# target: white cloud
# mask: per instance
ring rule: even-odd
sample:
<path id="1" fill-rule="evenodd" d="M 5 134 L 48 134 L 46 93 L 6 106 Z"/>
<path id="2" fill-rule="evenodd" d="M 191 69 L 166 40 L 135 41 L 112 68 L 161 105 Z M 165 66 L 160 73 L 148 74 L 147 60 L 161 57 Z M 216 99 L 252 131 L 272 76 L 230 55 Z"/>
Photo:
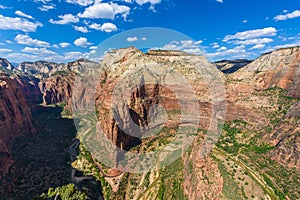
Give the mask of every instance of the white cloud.
<path id="1" fill-rule="evenodd" d="M 95 4 L 85 9 L 86 10 L 82 13 L 79 13 L 78 16 L 82 18 L 101 19 L 99 18 L 110 19 L 114 19 L 116 15 L 121 14 L 125 20 L 130 11 L 130 7 L 113 3 L 103 3 L 96 1 Z"/>
<path id="2" fill-rule="evenodd" d="M 277 30 L 276 29 L 272 27 L 270 27 L 266 28 L 253 30 L 250 30 L 242 32 L 239 32 L 234 35 L 228 35 L 224 37 L 223 41 L 226 42 L 230 40 L 236 39 L 241 40 L 256 38 L 268 36 L 275 36 L 277 34 Z"/>
<path id="3" fill-rule="evenodd" d="M 223 46 L 218 49 L 216 50 L 219 51 L 223 51 L 227 50 L 227 47 Z"/>
<path id="4" fill-rule="evenodd" d="M 151 3 L 149 4 L 153 5 L 161 3 L 161 0 L 135 0 L 136 3 L 140 5 L 146 4 L 147 3 Z"/>
<path id="5" fill-rule="evenodd" d="M 43 5 L 40 7 L 38 7 L 38 9 L 44 12 L 46 12 L 50 10 L 55 9 L 55 5 Z"/>
<path id="6" fill-rule="evenodd" d="M 248 21 L 247 20 L 243 20 L 243 23 L 247 23 Z"/>
<path id="7" fill-rule="evenodd" d="M 211 47 L 215 49 L 220 48 L 219 44 L 215 42 L 215 43 L 210 44 L 213 46 Z"/>
<path id="8" fill-rule="evenodd" d="M 18 62 L 22 62 L 26 60 L 27 61 L 31 61 L 36 60 L 40 57 L 36 55 L 35 55 L 20 53 L 8 53 L 10 54 L 6 55 L 6 58 L 9 59 L 13 59 L 13 61 Z"/>
<path id="9" fill-rule="evenodd" d="M 30 15 L 26 14 L 23 12 L 18 10 L 16 11 L 15 12 L 16 15 L 30 19 L 35 19 Z"/>
<path id="10" fill-rule="evenodd" d="M 6 43 L 11 44 L 12 44 L 14 43 L 10 40 L 6 40 Z"/>
<path id="11" fill-rule="evenodd" d="M 275 17 L 274 18 L 275 21 L 280 21 L 284 20 L 291 19 L 295 18 L 300 17 L 300 10 L 296 10 L 291 13 L 289 13 L 282 15 L 278 15 Z"/>
<path id="12" fill-rule="evenodd" d="M 37 2 L 42 2 L 44 4 L 48 4 L 46 3 L 53 1 L 51 0 L 34 0 L 34 2 L 39 3 Z"/>
<path id="13" fill-rule="evenodd" d="M 42 56 L 49 55 L 56 55 L 56 53 L 45 48 L 38 48 L 24 47 L 26 48 L 22 49 L 22 52 L 27 53 L 39 55 L 44 55 Z"/>
<path id="14" fill-rule="evenodd" d="M 288 10 L 284 10 L 281 12 L 286 13 L 288 12 Z"/>
<path id="15" fill-rule="evenodd" d="M 265 44 L 258 44 L 250 48 L 250 50 L 259 49 L 261 49 L 265 47 Z"/>
<path id="16" fill-rule="evenodd" d="M 129 42 L 134 42 L 139 40 L 138 37 L 128 37 L 127 40 Z"/>
<path id="17" fill-rule="evenodd" d="M 71 23 L 75 23 L 79 22 L 79 18 L 71 14 L 67 14 L 63 15 L 60 15 L 57 17 L 61 19 L 56 21 L 52 19 L 49 20 L 50 23 L 55 24 L 59 24 L 61 25 Z"/>
<path id="18" fill-rule="evenodd" d="M 31 22 L 26 19 L 17 17 L 16 18 L 6 17 L 0 14 L 0 29 L 5 30 L 18 30 L 26 32 L 35 32 L 37 28 L 37 27 L 41 27 L 43 26 L 41 23 L 37 22 Z"/>
<path id="19" fill-rule="evenodd" d="M 19 44 L 21 44 L 31 46 L 48 47 L 51 45 L 47 42 L 35 39 L 33 39 L 29 36 L 27 35 L 23 35 L 19 34 L 15 37 L 15 41 Z"/>
<path id="20" fill-rule="evenodd" d="M 215 58 L 213 57 L 218 57 L 233 56 L 233 55 L 236 56 L 240 57 L 246 53 L 245 46 L 246 45 L 239 45 L 241 46 L 237 46 L 231 49 L 226 49 L 228 50 L 212 53 L 208 53 L 207 56 L 210 57 Z"/>
<path id="21" fill-rule="evenodd" d="M 98 48 L 97 46 L 92 46 L 88 49 L 95 50 L 99 49 Z"/>
<path id="22" fill-rule="evenodd" d="M 59 46 L 63 48 L 65 48 L 69 46 L 70 46 L 70 44 L 66 42 L 61 42 L 63 43 L 59 43 Z"/>
<path id="23" fill-rule="evenodd" d="M 278 45 L 273 47 L 268 48 L 265 52 L 269 52 L 275 50 L 283 48 L 287 48 L 291 47 L 300 46 L 300 41 L 298 41 L 300 40 L 296 41 L 292 43 L 282 45 Z"/>
<path id="24" fill-rule="evenodd" d="M 99 30 L 105 32 L 110 32 L 117 31 L 118 29 L 116 25 L 111 23 L 105 23 L 102 25 L 96 23 L 92 23 L 94 24 L 89 25 L 89 28 L 96 29 L 94 30 Z"/>
<path id="25" fill-rule="evenodd" d="M 173 41 L 160 48 L 154 48 L 154 49 L 171 50 L 183 51 L 192 54 L 202 54 L 204 53 L 203 50 L 200 49 L 199 44 L 201 44 L 201 40 L 197 41 L 187 40 L 183 40 L 181 41 Z"/>
<path id="26" fill-rule="evenodd" d="M 0 53 L 5 53 L 12 52 L 12 50 L 10 49 L 0 49 Z"/>
<path id="27" fill-rule="evenodd" d="M 77 46 L 83 47 L 86 47 L 92 44 L 89 42 L 88 42 L 87 38 L 81 37 L 77 39 L 74 41 L 74 44 Z"/>
<path id="28" fill-rule="evenodd" d="M 147 37 L 142 37 L 141 40 L 143 41 L 147 41 Z"/>
<path id="29" fill-rule="evenodd" d="M 87 28 L 85 27 L 78 26 L 74 26 L 74 28 L 77 32 L 78 31 L 85 33 L 88 33 L 89 32 Z"/>
<path id="30" fill-rule="evenodd" d="M 95 2 L 93 1 L 95 0 L 66 0 L 67 3 L 76 4 L 83 6 L 87 6 Z"/>
<path id="31" fill-rule="evenodd" d="M 100 31 L 101 29 L 101 31 L 108 32 L 117 31 L 118 29 L 116 25 L 111 23 L 104 23 L 101 27 Z"/>
<path id="32" fill-rule="evenodd" d="M 65 59 L 68 60 L 75 60 L 79 58 L 86 57 L 83 53 L 79 52 L 68 52 L 66 53 L 65 54 Z"/>
<path id="33" fill-rule="evenodd" d="M 273 39 L 269 38 L 255 38 L 257 39 L 252 39 L 240 41 L 236 41 L 234 42 L 235 44 L 246 45 L 260 44 L 264 44 L 273 42 Z"/>
<path id="34" fill-rule="evenodd" d="M 223 0 L 216 0 L 217 2 L 222 3 L 223 3 Z"/>
<path id="35" fill-rule="evenodd" d="M 0 5 L 0 9 L 8 9 L 9 7 L 2 5 Z"/>

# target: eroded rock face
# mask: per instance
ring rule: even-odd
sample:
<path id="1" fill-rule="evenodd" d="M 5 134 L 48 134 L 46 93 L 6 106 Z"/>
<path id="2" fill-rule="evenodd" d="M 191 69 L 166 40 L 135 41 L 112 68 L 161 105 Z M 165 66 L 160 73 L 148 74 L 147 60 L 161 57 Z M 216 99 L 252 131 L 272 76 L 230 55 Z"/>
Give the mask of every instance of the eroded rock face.
<path id="1" fill-rule="evenodd" d="M 190 155 L 185 157 L 184 162 L 184 184 L 183 186 L 188 199 L 193 200 L 219 199 L 221 193 L 223 188 L 223 179 L 220 172 L 218 168 L 218 163 L 214 162 L 212 158 L 208 157 L 201 157 L 201 149 L 199 144 L 196 142 L 200 140 L 197 138 L 194 143 L 193 149 Z"/>
<path id="2" fill-rule="evenodd" d="M 201 69 L 210 68 L 214 68 L 203 57 L 188 55 L 181 55 L 177 52 L 157 51 L 145 54 L 135 48 L 121 49 L 107 54 L 103 60 L 102 65 L 104 70 L 101 75 L 99 88 L 97 89 L 96 100 L 96 108 L 99 113 L 99 121 L 107 137 L 116 145 L 120 147 L 121 141 L 124 148 L 132 143 L 128 137 L 123 133 L 124 129 L 130 136 L 135 134 L 140 137 L 143 131 L 144 127 L 150 123 L 149 116 L 151 107 L 155 105 L 161 105 L 168 111 L 175 111 L 183 109 L 179 106 L 187 106 L 185 109 L 190 113 L 194 113 L 193 108 L 189 107 L 194 101 L 200 104 L 200 127 L 208 129 L 210 122 L 210 118 L 212 115 L 212 106 L 210 101 L 209 91 L 202 74 L 194 69 L 195 65 L 201 65 Z M 222 74 L 215 69 L 215 73 L 222 79 Z M 169 120 L 169 123 L 175 125 L 180 122 Z M 192 90 L 188 90 L 186 84 L 190 84 Z M 181 99 L 184 99 L 184 105 L 179 105 Z M 186 124 L 192 125 L 194 121 L 187 121 Z M 184 83 L 183 77 L 191 81 Z M 134 122 L 127 119 L 130 115 Z M 131 130 L 135 125 L 138 130 Z M 116 91 L 123 91 L 117 94 Z"/>
<path id="3" fill-rule="evenodd" d="M 219 70 L 226 74 L 234 73 L 235 72 L 241 68 L 242 68 L 252 62 L 253 61 L 241 59 L 239 60 L 225 60 L 219 61 L 214 63 Z"/>
<path id="4" fill-rule="evenodd" d="M 12 65 L 7 59 L 1 58 L 0 59 L 0 70 L 1 68 L 4 69 L 9 70 L 13 70 L 14 67 Z"/>
<path id="5" fill-rule="evenodd" d="M 75 75 L 74 73 L 71 73 L 67 75 L 60 75 L 54 76 L 44 79 L 43 79 L 39 82 L 39 86 L 40 90 L 42 93 L 43 104 L 46 105 L 61 103 L 65 103 L 70 106 L 71 105 L 72 95 L 72 88 L 74 83 Z"/>
<path id="6" fill-rule="evenodd" d="M 9 167 L 12 163 L 12 158 L 9 149 L 14 139 L 28 133 L 34 133 L 36 130 L 33 124 L 31 110 L 28 100 L 27 100 L 31 95 L 28 94 L 27 98 L 25 93 L 26 89 L 30 84 L 24 80 L 17 76 L 10 77 L 2 74 L 0 78 L 0 155 L 1 164 L 0 171 L 0 177 L 4 175 L 8 172 Z"/>
<path id="7" fill-rule="evenodd" d="M 271 88 L 278 87 L 288 91 L 287 95 L 296 98 L 300 98 L 299 92 L 300 90 L 300 47 L 291 47 L 293 48 L 280 49 L 267 54 L 263 55 L 251 63 L 234 73 L 228 76 L 227 93 L 227 120 L 231 121 L 235 119 L 243 119 L 251 124 L 255 130 L 260 127 L 270 126 L 271 127 L 274 125 L 268 124 L 269 119 L 266 113 L 262 112 L 260 108 L 267 107 L 274 110 L 278 105 L 274 105 L 272 98 L 265 96 L 255 95 L 256 91 L 261 91 Z M 264 142 L 276 147 L 270 153 L 271 158 L 285 166 L 299 168 L 300 157 L 299 156 L 299 123 L 298 125 L 296 114 L 299 110 L 299 105 L 295 104 L 273 129 L 270 133 L 265 133 L 264 138 Z"/>
<path id="8" fill-rule="evenodd" d="M 280 49 L 267 54 L 263 55 L 245 67 L 230 76 L 231 79 L 239 80 L 244 82 L 248 82 L 255 87 L 255 89 L 261 90 L 273 87 L 279 87 L 285 89 L 289 91 L 288 95 L 293 97 L 300 98 L 300 94 L 299 90 L 300 86 L 300 47 L 291 47 L 293 48 Z"/>
<path id="9" fill-rule="evenodd" d="M 270 153 L 271 158 L 276 161 L 286 166 L 300 170 L 300 128 L 299 124 L 300 110 L 300 103 L 297 103 L 292 106 L 279 124 L 272 130 L 270 134 L 265 135 L 264 140 L 273 146 L 277 146 Z"/>

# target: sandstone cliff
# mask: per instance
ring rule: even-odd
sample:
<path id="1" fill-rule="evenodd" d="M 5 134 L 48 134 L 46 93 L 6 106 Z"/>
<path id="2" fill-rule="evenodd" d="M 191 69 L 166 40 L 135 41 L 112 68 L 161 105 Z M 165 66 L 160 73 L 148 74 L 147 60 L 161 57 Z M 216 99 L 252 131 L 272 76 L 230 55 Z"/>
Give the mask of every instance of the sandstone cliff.
<path id="1" fill-rule="evenodd" d="M 14 76 L 10 77 L 9 75 L 2 73 L 0 76 L 0 142 L 1 146 L 0 150 L 1 158 L 1 170 L 0 175 L 3 175 L 7 173 L 12 162 L 12 158 L 10 154 L 10 147 L 14 139 L 25 134 L 30 133 L 34 133 L 36 130 L 33 124 L 32 119 L 31 109 L 29 106 L 29 101 L 32 97 L 31 88 L 30 83 L 18 76 Z M 31 100 L 35 103 L 35 97 Z"/>

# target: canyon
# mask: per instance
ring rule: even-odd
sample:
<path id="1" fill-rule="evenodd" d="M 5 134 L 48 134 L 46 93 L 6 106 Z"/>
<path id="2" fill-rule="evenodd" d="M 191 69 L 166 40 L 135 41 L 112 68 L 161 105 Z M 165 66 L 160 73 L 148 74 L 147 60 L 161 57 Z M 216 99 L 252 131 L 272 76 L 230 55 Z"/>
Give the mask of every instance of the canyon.
<path id="1" fill-rule="evenodd" d="M 73 167 L 94 177 L 102 183 L 104 199 L 248 199 L 252 198 L 287 199 L 299 199 L 300 167 L 299 103 L 300 93 L 300 47 L 281 49 L 262 55 L 254 61 L 241 60 L 210 63 L 203 57 L 176 51 L 164 51 L 154 50 L 144 53 L 133 47 L 110 51 L 99 64 L 83 59 L 65 64 L 59 64 L 42 61 L 21 63 L 16 69 L 5 59 L 0 59 L 0 109 L 0 178 L 12 172 L 20 172 L 13 163 L 18 159 L 13 156 L 14 142 L 25 137 L 34 137 L 46 125 L 38 125 L 34 119 L 41 106 L 47 108 L 56 105 L 62 106 L 64 115 L 71 117 L 79 113 L 84 114 L 91 109 L 95 115 L 93 119 L 103 132 L 97 139 L 110 141 L 117 153 L 109 156 L 112 166 L 105 166 L 101 156 L 89 149 L 88 142 L 82 139 L 77 160 L 72 163 Z M 115 184 L 114 179 L 108 180 L 103 177 L 90 158 L 90 153 L 95 154 L 101 170 L 110 175 L 119 174 L 130 164 L 125 162 L 127 152 L 146 154 L 174 142 L 180 126 L 188 127 L 195 135 L 188 148 L 184 151 L 169 165 L 149 171 L 145 170 L 138 174 L 127 172 Z M 136 169 L 145 169 L 150 164 L 146 162 L 143 166 L 136 165 Z M 155 135 L 150 133 L 160 127 Z M 165 109 L 165 113 L 159 109 L 158 105 Z M 287 176 L 294 176 L 293 180 L 289 180 Z M 61 127 L 65 123 L 72 125 L 62 120 Z M 207 152 L 202 150 L 205 145 Z M 67 184 L 66 179 L 61 184 Z M 157 166 L 161 164 L 158 160 Z M 215 132 L 219 134 L 209 134 Z"/>

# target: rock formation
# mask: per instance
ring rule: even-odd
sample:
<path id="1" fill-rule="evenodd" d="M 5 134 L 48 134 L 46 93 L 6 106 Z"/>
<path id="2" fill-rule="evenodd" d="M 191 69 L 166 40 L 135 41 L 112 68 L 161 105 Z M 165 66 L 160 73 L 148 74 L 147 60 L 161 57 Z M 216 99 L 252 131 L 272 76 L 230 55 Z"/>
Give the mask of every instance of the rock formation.
<path id="1" fill-rule="evenodd" d="M 252 62 L 253 61 L 242 59 L 238 59 L 240 60 L 224 60 L 212 63 L 215 64 L 218 69 L 224 73 L 227 74 L 233 73 Z"/>
<path id="2" fill-rule="evenodd" d="M 12 64 L 6 59 L 2 58 L 0 58 L 0 69 L 9 70 L 13 70 L 14 68 Z"/>

